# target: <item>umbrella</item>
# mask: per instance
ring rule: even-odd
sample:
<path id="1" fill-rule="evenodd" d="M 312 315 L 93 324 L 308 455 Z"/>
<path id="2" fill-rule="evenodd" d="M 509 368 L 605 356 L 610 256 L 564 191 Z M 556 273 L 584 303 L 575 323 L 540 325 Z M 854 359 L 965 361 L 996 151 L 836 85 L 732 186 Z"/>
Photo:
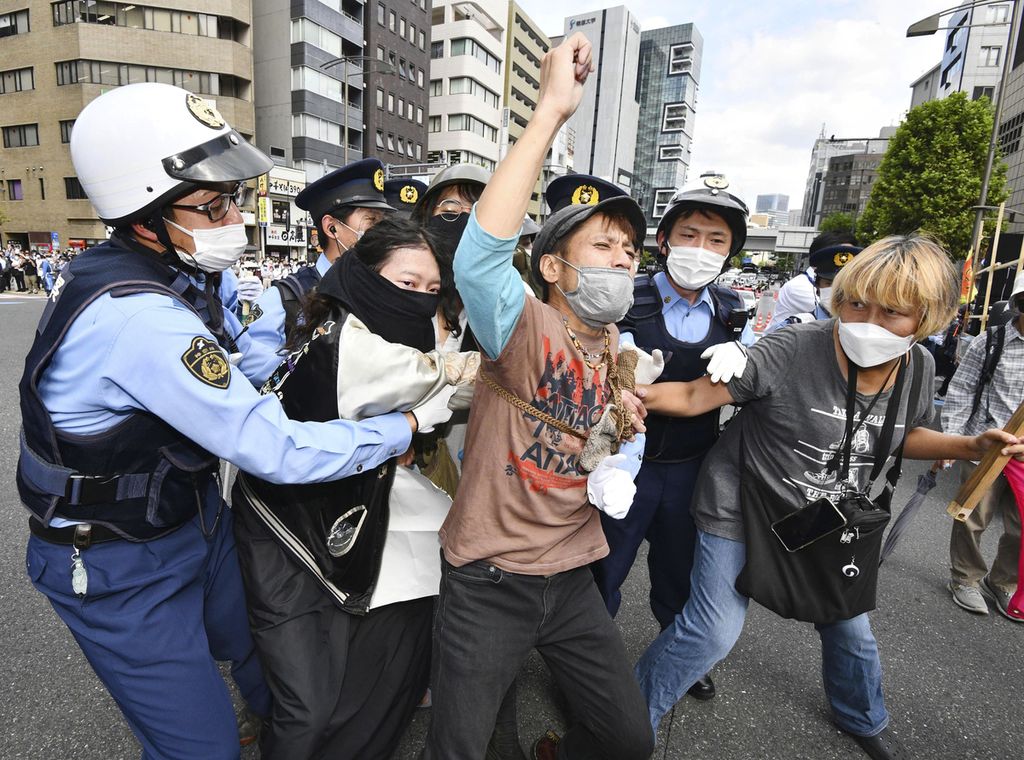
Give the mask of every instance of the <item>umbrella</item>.
<path id="1" fill-rule="evenodd" d="M 919 476 L 916 490 L 907 503 L 891 527 L 882 549 L 879 563 L 881 563 L 891 554 L 903 533 L 909 528 L 910 524 L 924 502 L 926 495 L 936 486 L 936 474 L 940 463 L 936 462 L 930 470 Z"/>

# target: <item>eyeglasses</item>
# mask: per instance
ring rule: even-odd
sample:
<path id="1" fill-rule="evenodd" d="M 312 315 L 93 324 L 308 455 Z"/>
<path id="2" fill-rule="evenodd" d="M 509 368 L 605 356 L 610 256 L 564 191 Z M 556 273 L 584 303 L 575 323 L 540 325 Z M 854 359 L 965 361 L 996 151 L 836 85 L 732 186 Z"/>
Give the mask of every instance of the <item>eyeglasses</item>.
<path id="1" fill-rule="evenodd" d="M 221 193 L 205 203 L 197 205 L 171 204 L 170 208 L 206 213 L 211 222 L 219 221 L 226 217 L 230 210 L 232 202 L 238 208 L 247 205 L 251 188 L 240 182 L 236 189 L 232 192 Z"/>
<path id="2" fill-rule="evenodd" d="M 472 205 L 455 199 L 447 199 L 436 205 L 435 209 L 445 221 L 454 221 L 462 213 L 470 213 L 472 210 Z"/>

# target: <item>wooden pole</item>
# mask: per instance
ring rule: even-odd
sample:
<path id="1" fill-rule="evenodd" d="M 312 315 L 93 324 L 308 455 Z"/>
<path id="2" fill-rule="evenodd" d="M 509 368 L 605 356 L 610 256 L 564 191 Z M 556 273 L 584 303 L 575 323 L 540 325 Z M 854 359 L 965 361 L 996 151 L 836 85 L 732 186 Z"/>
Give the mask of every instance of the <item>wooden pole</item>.
<path id="1" fill-rule="evenodd" d="M 1005 202 L 999 203 L 997 218 L 992 246 L 989 253 L 990 260 L 988 270 L 988 275 L 980 329 L 982 333 L 987 329 L 988 316 L 996 262 L 1003 218 L 1005 209 Z"/>
<path id="2" fill-rule="evenodd" d="M 965 522 L 985 494 L 1001 473 L 1010 458 L 1001 454 L 1002 446 L 993 446 L 984 456 L 969 478 L 962 485 L 953 501 L 948 506 L 947 513 L 959 522 Z M 1024 403 L 1017 408 L 1004 430 L 1015 436 L 1024 435 Z"/>

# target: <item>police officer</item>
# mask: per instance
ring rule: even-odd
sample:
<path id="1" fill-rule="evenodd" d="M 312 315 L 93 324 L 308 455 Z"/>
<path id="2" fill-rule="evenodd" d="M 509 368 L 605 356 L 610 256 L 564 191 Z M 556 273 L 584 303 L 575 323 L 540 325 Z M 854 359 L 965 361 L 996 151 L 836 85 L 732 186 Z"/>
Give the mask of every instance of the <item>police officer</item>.
<path id="1" fill-rule="evenodd" d="M 383 164 L 377 158 L 368 158 L 353 163 L 325 175 L 302 190 L 295 198 L 296 206 L 310 213 L 315 223 L 322 251 L 314 265 L 301 268 L 295 273 L 273 282 L 253 306 L 249 330 L 253 339 L 277 352 L 283 347 L 287 335 L 299 314 L 302 295 L 313 289 L 334 261 L 355 244 L 366 230 L 383 219 L 386 214 L 395 210 L 385 201 Z"/>
<path id="2" fill-rule="evenodd" d="M 728 380 L 745 366 L 745 353 L 735 340 L 745 323 L 745 312 L 737 293 L 713 283 L 732 257 L 742 250 L 746 237 L 747 208 L 743 201 L 726 191 L 728 184 L 721 175 L 711 175 L 699 188 L 676 192 L 657 228 L 656 241 L 665 272 L 636 276 L 633 307 L 620 325 L 624 341 L 633 340 L 643 351 L 672 353 L 659 380 L 694 380 L 709 372 L 714 380 Z M 628 515 L 622 521 L 601 517 L 611 553 L 595 565 L 595 578 L 610 613 L 615 616 L 620 604 L 620 587 L 627 576 L 642 540 L 649 541 L 650 607 L 663 630 L 670 625 L 687 600 L 697 530 L 690 512 L 690 501 L 703 458 L 718 438 L 719 416 L 717 411 L 693 418 L 671 418 L 652 414 L 646 419 L 647 433 L 644 461 L 636 481 L 637 493 Z M 708 675 L 689 690 L 698 699 L 712 699 L 716 691 Z"/>
<path id="3" fill-rule="evenodd" d="M 384 194 L 387 204 L 395 209 L 396 216 L 403 219 L 410 218 L 419 199 L 426 191 L 428 186 L 421 181 L 410 178 L 398 178 L 384 181 Z"/>
<path id="4" fill-rule="evenodd" d="M 274 356 L 253 343 L 218 300 L 215 274 L 237 261 L 248 240 L 238 207 L 246 180 L 268 171 L 272 161 L 242 138 L 200 97 L 170 85 L 147 83 L 116 88 L 94 100 L 80 114 L 70 146 L 76 173 L 101 219 L 115 230 L 110 240 L 78 256 L 59 276 L 41 319 L 19 388 L 23 423 L 17 472 L 19 495 L 30 513 L 26 569 L 35 587 L 47 597 L 124 714 L 147 758 L 238 758 L 239 742 L 231 700 L 215 661 L 229 661 L 243 697 L 257 714 L 268 715 L 271 704 L 250 637 L 232 530 L 232 516 L 219 495 L 215 474 L 219 456 L 276 483 L 335 480 L 381 463 L 407 448 L 419 414 L 424 425 L 447 417 L 427 410 L 379 416 L 364 422 L 296 423 L 287 418 L 276 395 L 260 396 L 246 376 L 263 374 Z"/>
<path id="5" fill-rule="evenodd" d="M 808 269 L 790 280 L 780 289 L 776 302 L 775 313 L 765 332 L 770 333 L 787 325 L 831 318 L 830 308 L 831 284 L 840 269 L 862 250 L 856 243 L 854 236 L 849 233 L 823 232 L 814 239 L 809 248 L 810 259 Z"/>

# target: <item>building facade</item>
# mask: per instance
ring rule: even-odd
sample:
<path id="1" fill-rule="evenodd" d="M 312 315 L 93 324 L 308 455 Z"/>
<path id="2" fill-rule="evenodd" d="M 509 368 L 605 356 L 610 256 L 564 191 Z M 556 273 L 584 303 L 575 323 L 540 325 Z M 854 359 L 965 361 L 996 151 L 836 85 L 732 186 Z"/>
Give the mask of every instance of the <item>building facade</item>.
<path id="1" fill-rule="evenodd" d="M 365 93 L 363 155 L 376 157 L 391 166 L 425 162 L 427 150 L 428 93 L 431 34 L 430 7 L 427 0 L 370 0 L 365 6 L 367 15 L 372 14 L 365 24 L 367 55 L 374 59 L 364 64 L 364 89 Z"/>
<path id="2" fill-rule="evenodd" d="M 692 23 L 642 31 L 636 82 L 636 97 L 639 103 L 639 124 L 646 127 L 636 130 L 633 179 L 630 192 L 638 202 L 649 220 L 659 220 L 675 190 L 684 186 L 691 161 L 691 151 L 703 48 L 703 38 Z"/>
<path id="3" fill-rule="evenodd" d="M 567 17 L 564 22 L 565 36 L 582 32 L 593 44 L 593 60 L 595 71 L 591 74 L 580 105 L 568 123 L 575 133 L 575 171 L 605 178 L 628 190 L 632 188 L 637 134 L 640 117 L 637 83 L 641 37 L 640 25 L 635 16 L 625 7 L 621 6 Z"/>
<path id="4" fill-rule="evenodd" d="M 475 163 L 493 172 L 500 158 L 499 135 L 502 125 L 502 96 L 505 84 L 506 25 L 509 17 L 508 3 L 503 0 L 439 0 L 433 4 L 431 22 L 428 137 L 428 162 L 438 164 Z"/>
<path id="5" fill-rule="evenodd" d="M 510 2 L 508 8 L 505 61 L 503 104 L 499 137 L 499 154 L 502 159 L 509 148 L 518 140 L 535 110 L 539 93 L 541 59 L 550 48 L 551 42 L 517 2 Z M 545 186 L 541 177 L 531 197 L 527 212 L 535 219 L 540 217 L 542 210 L 541 196 Z"/>
<path id="6" fill-rule="evenodd" d="M 7 220 L 0 229 L 0 243 L 14 242 L 25 248 L 84 248 L 106 238 L 106 230 L 80 187 L 71 161 L 69 143 L 75 120 L 83 107 L 109 88 L 137 82 L 162 82 L 178 85 L 207 99 L 242 134 L 251 139 L 254 130 L 251 14 L 249 0 L 168 0 L 159 6 L 90 0 L 55 1 L 25 0 L 13 11 L 0 12 L 0 51 L 0 127 L 4 136 L 0 153 L 0 212 Z M 254 225 L 252 212 L 245 219 Z"/>
<path id="7" fill-rule="evenodd" d="M 993 102 L 1000 81 L 1004 57 L 1006 53 L 1012 2 L 997 2 L 973 8 L 965 1 L 960 7 L 945 19 L 942 59 L 938 65 L 911 84 L 912 93 L 911 108 L 933 99 L 944 98 L 955 92 L 963 92 L 973 101 L 987 96 Z"/>
<path id="8" fill-rule="evenodd" d="M 1001 119 L 998 130 L 999 144 L 1001 155 L 1007 166 L 1007 183 L 1010 194 L 1006 202 L 1007 207 L 1014 208 L 1024 207 L 1024 121 L 1024 35 L 1019 31 L 1011 47 L 1012 54 L 1011 69 L 1003 98 Z M 1024 215 L 1017 214 L 1009 226 L 1009 232 L 1024 233 Z"/>
<path id="9" fill-rule="evenodd" d="M 789 196 L 784 194 L 769 194 L 756 196 L 755 213 L 768 215 L 767 227 L 781 227 L 789 224 Z"/>
<path id="10" fill-rule="evenodd" d="M 872 189 L 878 177 L 878 170 L 885 153 L 861 152 L 857 153 L 830 157 L 825 177 L 820 218 L 823 219 L 834 213 L 849 213 L 855 220 L 864 212 Z"/>
<path id="11" fill-rule="evenodd" d="M 363 120 L 364 88 L 361 74 L 365 66 L 363 16 L 365 6 L 356 0 L 252 0 L 254 52 L 256 144 L 280 165 L 305 171 L 310 181 L 363 155 Z"/>
<path id="12" fill-rule="evenodd" d="M 816 228 L 824 216 L 822 212 L 829 165 L 829 161 L 834 157 L 859 153 L 884 154 L 887 149 L 889 140 L 895 132 L 896 127 L 885 127 L 880 130 L 878 138 L 837 138 L 833 135 L 829 137 L 824 137 L 824 129 L 814 145 L 804 194 L 802 225 Z"/>

